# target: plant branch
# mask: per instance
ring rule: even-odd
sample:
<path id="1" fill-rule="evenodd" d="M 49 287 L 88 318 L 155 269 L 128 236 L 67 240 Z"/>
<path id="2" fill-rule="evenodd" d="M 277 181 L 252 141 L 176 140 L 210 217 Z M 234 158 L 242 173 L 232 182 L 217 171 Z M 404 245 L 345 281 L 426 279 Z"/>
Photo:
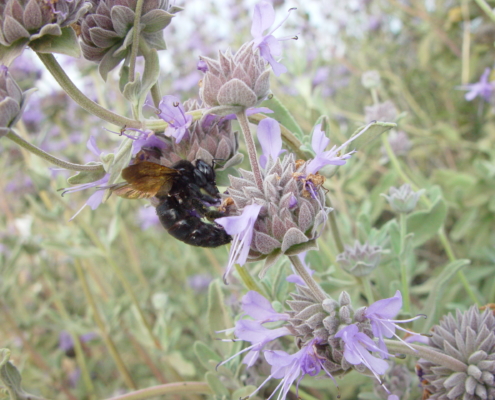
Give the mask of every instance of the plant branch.
<path id="1" fill-rule="evenodd" d="M 133 40 L 131 50 L 130 58 L 129 77 L 129 81 L 132 82 L 135 80 L 135 72 L 136 60 L 139 48 L 140 23 L 142 8 L 143 4 L 143 0 L 137 0 L 135 11 L 135 14 L 133 28 Z"/>
<path id="2" fill-rule="evenodd" d="M 65 169 L 75 171 L 92 171 L 94 172 L 103 171 L 103 167 L 102 164 L 92 165 L 84 165 L 76 164 L 64 161 L 53 156 L 38 147 L 33 145 L 22 138 L 18 135 L 12 130 L 10 130 L 5 137 L 6 137 L 30 152 L 51 163 Z"/>
<path id="3" fill-rule="evenodd" d="M 327 295 L 311 276 L 306 269 L 299 258 L 296 256 L 288 256 L 297 273 L 304 281 L 308 287 L 313 293 L 318 301 L 322 302 L 329 297 Z"/>
<path id="4" fill-rule="evenodd" d="M 263 192 L 263 180 L 258 160 L 255 143 L 251 132 L 249 126 L 248 120 L 246 115 L 245 110 L 236 114 L 236 115 L 245 139 L 248 155 L 255 180 L 257 187 Z"/>
<path id="5" fill-rule="evenodd" d="M 108 110 L 91 100 L 78 89 L 67 75 L 55 58 L 52 54 L 48 54 L 36 53 L 48 70 L 54 77 L 66 93 L 80 106 L 87 111 L 103 120 L 120 127 L 124 126 L 134 128 L 141 128 L 142 126 L 140 121 L 130 119 L 112 112 Z"/>

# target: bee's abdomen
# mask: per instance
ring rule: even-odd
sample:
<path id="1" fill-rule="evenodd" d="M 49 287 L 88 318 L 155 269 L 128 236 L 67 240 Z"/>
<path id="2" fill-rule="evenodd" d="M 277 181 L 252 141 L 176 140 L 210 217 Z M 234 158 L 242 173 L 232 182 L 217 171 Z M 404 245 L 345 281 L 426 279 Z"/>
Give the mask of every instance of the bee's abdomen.
<path id="1" fill-rule="evenodd" d="M 223 228 L 216 225 L 205 223 L 197 216 L 192 214 L 184 205 L 179 203 L 175 197 L 171 196 L 161 199 L 160 204 L 156 207 L 157 214 L 162 224 L 172 236 L 190 245 L 204 247 L 217 247 L 231 242 L 231 236 L 227 234 Z"/>

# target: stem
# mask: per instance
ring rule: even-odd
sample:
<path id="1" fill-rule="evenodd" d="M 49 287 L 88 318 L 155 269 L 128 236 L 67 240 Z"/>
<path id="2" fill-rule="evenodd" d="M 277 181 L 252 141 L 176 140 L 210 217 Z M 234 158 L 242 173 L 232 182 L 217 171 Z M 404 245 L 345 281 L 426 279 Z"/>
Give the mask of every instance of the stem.
<path id="1" fill-rule="evenodd" d="M 201 393 L 199 394 L 213 395 L 207 383 L 201 382 L 180 382 L 178 383 L 174 383 L 155 386 L 122 395 L 108 399 L 106 400 L 139 400 L 167 394 L 182 394 Z"/>
<path id="2" fill-rule="evenodd" d="M 480 8 L 484 11 L 491 20 L 495 22 L 495 15 L 491 7 L 487 4 L 485 0 L 475 0 L 475 1 Z"/>
<path id="3" fill-rule="evenodd" d="M 398 353 L 410 355 L 414 356 L 418 358 L 423 358 L 431 362 L 445 367 L 453 371 L 460 372 L 465 372 L 467 369 L 467 365 L 460 361 L 452 357 L 435 350 L 431 347 L 412 344 L 406 344 L 395 340 L 385 339 L 384 341 L 389 351 L 394 351 Z"/>
<path id="4" fill-rule="evenodd" d="M 330 228 L 331 226 L 332 236 L 333 238 L 336 246 L 339 253 L 343 253 L 345 250 L 341 237 L 334 210 L 334 211 L 330 212 L 329 214 Z M 332 206 L 332 202 L 330 196 L 329 197 L 328 193 L 326 197 L 328 205 L 333 208 Z"/>
<path id="5" fill-rule="evenodd" d="M 469 83 L 469 77 L 470 73 L 469 69 L 470 65 L 470 36 L 471 26 L 470 21 L 468 0 L 462 0 L 461 9 L 463 17 L 463 21 L 464 25 L 463 28 L 462 53 L 461 85 L 462 84 L 464 85 Z"/>
<path id="6" fill-rule="evenodd" d="M 407 229 L 407 221 L 406 214 L 400 213 L 399 219 L 400 235 L 400 246 L 401 250 L 400 252 L 399 259 L 401 274 L 402 291 L 403 295 L 404 303 L 404 308 L 405 312 L 410 313 L 410 299 L 408 283 L 409 281 L 406 262 L 402 257 L 405 245 L 405 240 Z"/>
<path id="7" fill-rule="evenodd" d="M 368 303 L 369 304 L 371 304 L 375 302 L 374 297 L 370 280 L 369 276 L 364 276 L 359 279 L 364 288 L 366 297 L 367 297 Z"/>
<path id="8" fill-rule="evenodd" d="M 141 128 L 142 126 L 140 121 L 130 119 L 112 112 L 102 107 L 98 104 L 91 100 L 78 89 L 67 75 L 55 58 L 52 54 L 48 54 L 36 53 L 48 70 L 54 77 L 60 85 L 63 90 L 80 106 L 87 111 L 103 120 L 120 127 L 124 126 L 134 128 Z"/>
<path id="9" fill-rule="evenodd" d="M 237 264 L 236 263 L 235 267 L 243 282 L 249 290 L 253 290 L 256 291 L 266 297 L 266 293 L 260 288 L 254 280 L 249 273 L 247 268 L 242 267 Z"/>
<path id="10" fill-rule="evenodd" d="M 289 256 L 289 258 L 296 271 L 299 275 L 305 282 L 308 287 L 313 293 L 318 301 L 322 302 L 329 297 L 326 294 L 311 276 L 306 269 L 300 260 L 297 256 Z"/>
<path id="11" fill-rule="evenodd" d="M 12 130 L 10 130 L 5 137 L 9 138 L 11 140 L 23 148 L 45 160 L 53 164 L 68 170 L 77 171 L 95 171 L 93 172 L 103 171 L 103 167 L 101 164 L 95 165 L 84 165 L 76 164 L 64 161 L 57 158 L 51 155 L 38 147 L 33 145 L 22 138 L 18 135 Z"/>
<path id="12" fill-rule="evenodd" d="M 135 72 L 136 60 L 139 48 L 140 23 L 142 8 L 143 4 L 143 0 L 137 0 L 135 11 L 135 15 L 133 27 L 133 40 L 131 49 L 130 60 L 129 77 L 129 81 L 132 82 L 135 80 Z"/>
<path id="13" fill-rule="evenodd" d="M 248 154 L 252 170 L 255 180 L 257 186 L 259 190 L 263 191 L 263 180 L 259 165 L 258 160 L 255 143 L 251 132 L 249 126 L 248 120 L 245 111 L 237 113 L 237 118 L 244 136 Z"/>
<path id="14" fill-rule="evenodd" d="M 90 308 L 92 312 L 95 322 L 98 326 L 104 341 L 111 355 L 115 362 L 119 372 L 130 389 L 135 389 L 137 388 L 118 351 L 100 315 L 95 301 L 90 289 L 79 260 L 74 260 L 77 274 Z"/>
<path id="15" fill-rule="evenodd" d="M 370 89 L 373 101 L 373 102 L 375 105 L 379 104 L 378 92 L 377 92 L 376 88 L 372 88 Z"/>
<path id="16" fill-rule="evenodd" d="M 411 188 L 415 191 L 419 190 L 418 186 L 406 175 L 401 166 L 386 137 L 382 135 L 382 142 L 386 150 L 387 155 L 392 164 L 392 165 L 403 181 L 410 184 Z M 439 238 L 445 250 L 450 262 L 457 260 L 449 241 L 442 227 L 440 231 L 438 232 Z M 465 276 L 463 271 L 458 271 L 457 276 L 466 291 L 475 304 L 478 304 L 478 300 Z M 424 195 L 422 195 L 421 200 L 427 207 L 431 207 L 432 205 L 431 201 Z"/>

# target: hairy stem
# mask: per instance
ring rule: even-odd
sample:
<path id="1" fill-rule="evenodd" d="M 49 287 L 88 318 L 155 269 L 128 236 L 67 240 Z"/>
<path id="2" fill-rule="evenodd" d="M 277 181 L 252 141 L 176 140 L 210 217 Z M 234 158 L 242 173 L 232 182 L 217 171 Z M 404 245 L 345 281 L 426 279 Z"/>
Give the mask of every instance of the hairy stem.
<path id="1" fill-rule="evenodd" d="M 288 256 L 297 273 L 304 281 L 308 287 L 313 293 L 317 299 L 322 302 L 329 297 L 326 294 L 311 276 L 306 269 L 300 260 L 297 256 Z"/>
<path id="2" fill-rule="evenodd" d="M 203 382 L 179 382 L 177 383 L 173 383 L 155 386 L 114 397 L 106 400 L 140 400 L 167 394 L 187 394 L 198 393 L 200 394 L 213 395 L 207 383 Z"/>
<path id="3" fill-rule="evenodd" d="M 248 154 L 252 170 L 255 180 L 258 189 L 263 190 L 263 180 L 260 168 L 259 166 L 255 143 L 251 132 L 249 126 L 248 120 L 245 111 L 237 113 L 237 118 L 244 136 Z"/>
<path id="4" fill-rule="evenodd" d="M 385 343 L 389 351 L 414 356 L 418 358 L 423 358 L 431 362 L 445 367 L 453 371 L 460 372 L 465 372 L 467 369 L 467 365 L 460 361 L 450 356 L 439 352 L 431 347 L 412 344 L 407 344 L 394 340 L 384 339 Z"/>
<path id="5" fill-rule="evenodd" d="M 52 54 L 48 54 L 36 53 L 48 70 L 54 77 L 66 93 L 80 106 L 87 111 L 103 120 L 120 127 L 125 126 L 133 128 L 141 128 L 142 126 L 140 121 L 130 119 L 112 112 L 108 110 L 91 100 L 78 89 L 70 79 Z"/>
<path id="6" fill-rule="evenodd" d="M 53 164 L 65 169 L 75 171 L 92 171 L 96 172 L 104 170 L 102 164 L 94 165 L 84 165 L 76 164 L 64 161 L 57 158 L 53 156 L 41 149 L 33 145 L 22 138 L 18 135 L 12 130 L 10 130 L 5 137 L 6 137 L 25 149 L 32 153 Z"/>
<path id="7" fill-rule="evenodd" d="M 140 21 L 143 3 L 143 0 L 137 0 L 135 11 L 135 15 L 133 27 L 133 41 L 131 49 L 130 59 L 129 76 L 129 81 L 132 82 L 135 80 L 135 72 L 136 60 L 139 48 Z"/>
<path id="8" fill-rule="evenodd" d="M 409 279 L 407 269 L 406 261 L 403 257 L 403 253 L 405 246 L 405 239 L 407 231 L 407 219 L 405 213 L 400 213 L 399 219 L 400 235 L 400 239 L 401 253 L 399 257 L 400 268 L 401 274 L 402 292 L 404 301 L 404 312 L 410 313 L 410 306 L 409 283 Z"/>

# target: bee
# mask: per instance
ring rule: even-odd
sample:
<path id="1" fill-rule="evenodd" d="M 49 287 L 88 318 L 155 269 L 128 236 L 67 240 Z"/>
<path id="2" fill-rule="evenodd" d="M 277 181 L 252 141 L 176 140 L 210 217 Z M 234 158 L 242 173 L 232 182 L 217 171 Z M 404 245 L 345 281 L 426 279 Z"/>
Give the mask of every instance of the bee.
<path id="1" fill-rule="evenodd" d="M 135 164 L 129 166 L 122 171 L 122 177 L 127 182 L 113 186 L 112 192 L 122 197 L 130 199 L 150 198 L 155 197 L 157 200 L 156 211 L 161 223 L 170 235 L 187 244 L 202 247 L 217 247 L 229 243 L 232 239 L 221 226 L 212 223 L 204 222 L 203 217 L 212 222 L 215 218 L 223 217 L 225 213 L 214 208 L 220 204 L 220 194 L 216 185 L 214 168 L 207 163 L 199 159 L 193 163 L 187 160 L 181 160 L 170 167 L 146 160 L 148 157 L 138 155 Z"/>

